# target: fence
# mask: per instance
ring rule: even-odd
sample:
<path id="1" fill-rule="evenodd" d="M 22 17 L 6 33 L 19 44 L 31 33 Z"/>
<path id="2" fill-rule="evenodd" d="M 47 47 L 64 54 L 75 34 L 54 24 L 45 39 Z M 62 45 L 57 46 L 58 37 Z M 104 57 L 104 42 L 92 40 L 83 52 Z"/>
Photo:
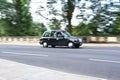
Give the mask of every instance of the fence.
<path id="1" fill-rule="evenodd" d="M 34 43 L 38 43 L 40 38 L 41 37 L 28 36 L 26 37 L 0 37 L 0 42 L 5 42 L 3 43 L 7 42 L 5 43 L 14 42 L 23 42 Z"/>
<path id="2" fill-rule="evenodd" d="M 120 37 L 87 37 L 87 42 L 89 42 L 92 43 L 90 42 L 95 43 L 120 43 Z"/>
<path id="3" fill-rule="evenodd" d="M 34 43 L 39 43 L 39 41 L 40 37 L 36 36 L 27 36 L 23 37 L 0 37 L 0 43 L 7 43 L 12 42 L 16 43 L 17 42 L 22 43 L 20 42 Z M 120 43 L 120 37 L 93 37 L 90 36 L 86 37 L 81 37 L 83 40 L 83 42 L 90 43 Z"/>

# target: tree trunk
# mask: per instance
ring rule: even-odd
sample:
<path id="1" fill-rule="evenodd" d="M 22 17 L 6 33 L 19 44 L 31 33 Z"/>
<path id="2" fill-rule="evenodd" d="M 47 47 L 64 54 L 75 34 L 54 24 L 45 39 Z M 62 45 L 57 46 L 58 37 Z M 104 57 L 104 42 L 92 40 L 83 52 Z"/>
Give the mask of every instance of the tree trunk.
<path id="1" fill-rule="evenodd" d="M 73 14 L 72 14 L 74 11 L 75 7 L 74 3 L 70 0 L 68 0 L 67 5 L 68 5 L 67 10 L 67 17 L 68 23 L 67 28 L 68 26 L 68 32 L 71 33 L 72 33 L 72 28 L 71 21 Z"/>
<path id="2" fill-rule="evenodd" d="M 72 27 L 71 23 L 71 19 L 72 18 L 68 19 L 68 23 L 67 28 L 68 26 L 68 32 L 71 33 L 72 33 Z"/>

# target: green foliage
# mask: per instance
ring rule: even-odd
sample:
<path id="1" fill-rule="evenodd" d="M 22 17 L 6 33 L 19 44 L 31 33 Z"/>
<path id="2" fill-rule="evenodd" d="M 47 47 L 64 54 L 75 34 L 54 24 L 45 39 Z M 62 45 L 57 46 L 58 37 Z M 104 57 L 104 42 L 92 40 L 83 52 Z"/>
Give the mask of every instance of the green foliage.
<path id="1" fill-rule="evenodd" d="M 118 24 L 116 25 L 114 25 L 114 22 L 116 21 L 114 21 L 116 16 L 113 11 L 112 9 L 114 8 L 114 10 L 117 10 L 118 8 L 119 7 L 115 5 L 114 2 L 108 1 L 110 2 L 106 4 L 102 4 L 100 0 L 96 0 L 96 1 L 91 0 L 91 2 L 95 5 L 91 5 L 91 7 L 90 7 L 95 15 L 94 17 L 93 15 L 93 18 L 88 25 L 90 30 L 91 30 L 91 34 L 95 36 L 104 36 L 113 35 L 117 35 L 119 33 L 118 28 Z M 119 23 L 120 20 L 115 20 L 118 21 Z M 118 3 L 120 3 L 119 1 Z"/>
<path id="2" fill-rule="evenodd" d="M 117 17 L 113 25 L 111 26 L 114 28 L 114 32 L 111 32 L 115 35 L 120 35 L 120 11 L 119 11 L 115 13 L 117 16 Z"/>
<path id="3" fill-rule="evenodd" d="M 37 36 L 41 36 L 44 32 L 45 31 L 47 30 L 43 23 L 40 23 L 37 22 L 33 23 L 33 26 L 31 30 L 31 33 Z"/>
<path id="4" fill-rule="evenodd" d="M 8 36 L 9 34 L 8 35 L 7 31 L 9 27 L 8 26 L 10 25 L 6 24 L 8 23 L 4 21 L 6 20 L 0 20 L 0 36 Z"/>
<path id="5" fill-rule="evenodd" d="M 8 24 L 7 30 L 5 30 L 8 35 L 11 36 L 20 36 L 33 35 L 30 31 L 32 27 L 32 19 L 31 14 L 29 10 L 30 7 L 29 6 L 30 0 L 12 0 L 12 3 L 8 2 L 6 1 L 8 0 L 0 0 L 0 15 L 1 13 L 0 18 L 1 20 L 5 20 L 3 21 L 7 23 L 6 24 Z M 6 26 L 5 23 L 3 26 Z"/>
<path id="6" fill-rule="evenodd" d="M 51 23 L 49 25 L 51 29 L 60 29 L 61 24 L 66 24 L 67 30 L 74 35 L 79 36 L 87 36 L 91 35 L 98 36 L 119 35 L 120 35 L 120 4 L 113 4 L 115 3 L 111 1 L 113 0 L 107 1 L 109 2 L 103 5 L 101 2 L 101 0 L 84 0 L 92 3 L 90 4 L 93 4 L 88 7 L 86 7 L 87 3 L 80 2 L 83 0 L 46 0 L 48 1 L 46 5 L 40 5 L 40 9 L 36 12 Z M 33 36 L 37 35 L 40 36 L 46 30 L 45 26 L 41 23 L 33 23 L 30 11 L 29 12 L 30 6 L 29 7 L 31 0 L 12 0 L 12 2 L 8 2 L 8 0 L 0 0 L 0 36 Z M 76 17 L 78 16 L 83 22 L 76 26 L 72 26 L 72 25 L 71 21 L 73 17 L 73 13 L 75 9 L 79 9 L 80 11 Z M 60 1 L 61 3 L 61 10 L 59 10 L 54 6 Z M 47 6 L 48 10 L 47 8 L 48 13 L 45 13 L 48 15 L 47 17 L 42 15 L 41 12 L 45 10 Z M 83 13 L 88 9 L 92 11 L 92 14 Z M 90 18 L 92 15 L 92 17 L 89 21 L 89 16 Z M 48 17 L 49 15 L 52 16 L 53 17 Z M 113 9 L 115 10 L 117 11 L 113 11 Z"/>
<path id="7" fill-rule="evenodd" d="M 47 19 L 45 20 L 49 22 L 49 25 L 48 26 L 52 29 L 60 29 L 61 22 L 63 21 L 63 18 L 61 17 L 62 15 L 60 10 L 58 9 L 56 9 L 55 4 L 58 2 L 55 0 L 47 0 L 47 3 L 44 5 L 41 4 L 38 10 L 38 11 L 35 12 L 43 18 L 43 19 Z M 45 11 L 48 11 L 49 12 L 45 14 L 49 16 L 43 16 L 46 15 L 42 13 Z M 42 22 L 45 24 L 47 23 Z M 58 18 L 59 15 L 59 20 Z M 46 9 L 47 6 L 47 10 Z"/>
<path id="8" fill-rule="evenodd" d="M 31 13 L 29 11 L 29 6 L 30 0 L 13 0 L 13 4 L 15 8 L 16 14 L 16 19 L 14 23 L 16 24 L 14 24 L 16 28 L 16 29 L 15 33 L 16 31 L 19 33 L 16 34 L 14 34 L 20 36 L 31 35 L 33 34 L 30 34 L 30 30 L 32 27 L 32 20 Z"/>
<path id="9" fill-rule="evenodd" d="M 7 2 L 7 0 L 0 0 L 0 36 L 9 36 L 9 32 L 7 31 L 9 31 L 11 26 L 13 25 L 11 25 L 12 19 L 10 18 L 13 18 L 12 9 L 13 7 L 11 3 Z"/>
<path id="10" fill-rule="evenodd" d="M 44 14 L 40 13 L 45 10 L 45 4 L 44 6 L 40 5 L 39 10 L 37 12 L 38 14 L 47 20 L 49 20 L 50 21 L 52 25 L 49 26 L 52 26 L 52 29 L 60 29 L 60 27 L 62 24 L 63 23 L 67 25 L 68 26 L 66 26 L 69 32 L 71 33 L 72 31 L 72 26 L 71 22 L 73 14 L 75 8 L 75 4 L 74 4 L 76 0 L 66 0 L 68 1 L 64 0 L 58 0 L 59 1 L 55 0 L 47 0 L 46 8 L 47 6 L 48 10 L 46 10 L 50 13 L 46 15 L 51 15 L 54 17 L 50 18 L 46 18 L 49 16 L 46 17 L 42 15 Z M 60 10 L 55 7 L 55 3 L 56 5 L 58 1 L 59 3 L 61 1 L 61 5 L 59 6 L 61 6 L 61 10 Z M 57 18 L 59 15 L 60 18 L 59 19 Z"/>
<path id="11" fill-rule="evenodd" d="M 77 26 L 73 26 L 73 30 L 72 34 L 76 36 L 89 36 L 90 34 L 90 30 L 88 26 L 84 23 L 81 23 Z"/>
<path id="12" fill-rule="evenodd" d="M 52 25 L 50 25 L 50 28 L 53 29 L 60 29 L 60 22 L 62 21 L 55 19 L 57 18 L 53 18 L 52 20 L 51 18 Z"/>
<path id="13" fill-rule="evenodd" d="M 98 34 L 99 36 L 100 31 L 103 31 L 102 26 L 101 27 L 100 23 L 105 20 L 102 20 L 100 15 L 99 14 L 95 16 L 88 25 L 88 26 L 91 31 L 91 35 L 97 36 Z"/>

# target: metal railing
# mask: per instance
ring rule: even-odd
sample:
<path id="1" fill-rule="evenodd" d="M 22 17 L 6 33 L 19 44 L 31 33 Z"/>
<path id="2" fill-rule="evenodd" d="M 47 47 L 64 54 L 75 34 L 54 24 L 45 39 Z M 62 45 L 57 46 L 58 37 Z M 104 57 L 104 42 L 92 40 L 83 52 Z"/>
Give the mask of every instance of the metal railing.
<path id="1" fill-rule="evenodd" d="M 120 37 L 116 36 L 118 37 L 101 37 L 87 36 L 82 37 L 84 36 L 80 37 L 82 38 L 83 42 L 90 43 L 120 43 Z M 15 36 L 17 37 L 0 37 L 0 43 L 5 42 L 3 43 L 16 42 L 24 42 L 35 43 L 39 43 L 39 41 L 40 37 L 38 36 L 31 36 L 19 37 Z"/>

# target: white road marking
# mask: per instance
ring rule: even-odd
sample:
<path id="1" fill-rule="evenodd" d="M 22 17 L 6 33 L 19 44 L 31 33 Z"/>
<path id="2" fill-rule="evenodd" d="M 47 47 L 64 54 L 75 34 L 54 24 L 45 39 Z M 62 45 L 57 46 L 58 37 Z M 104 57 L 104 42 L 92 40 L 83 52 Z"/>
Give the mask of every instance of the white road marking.
<path id="1" fill-rule="evenodd" d="M 20 55 L 24 55 L 33 56 L 44 57 L 48 57 L 48 55 L 40 54 L 36 54 L 28 53 L 24 53 L 12 52 L 2 52 L 4 53 L 15 54 Z"/>
<path id="2" fill-rule="evenodd" d="M 120 64 L 120 61 L 107 60 L 97 59 L 88 59 L 91 61 L 101 62 L 114 63 Z"/>

